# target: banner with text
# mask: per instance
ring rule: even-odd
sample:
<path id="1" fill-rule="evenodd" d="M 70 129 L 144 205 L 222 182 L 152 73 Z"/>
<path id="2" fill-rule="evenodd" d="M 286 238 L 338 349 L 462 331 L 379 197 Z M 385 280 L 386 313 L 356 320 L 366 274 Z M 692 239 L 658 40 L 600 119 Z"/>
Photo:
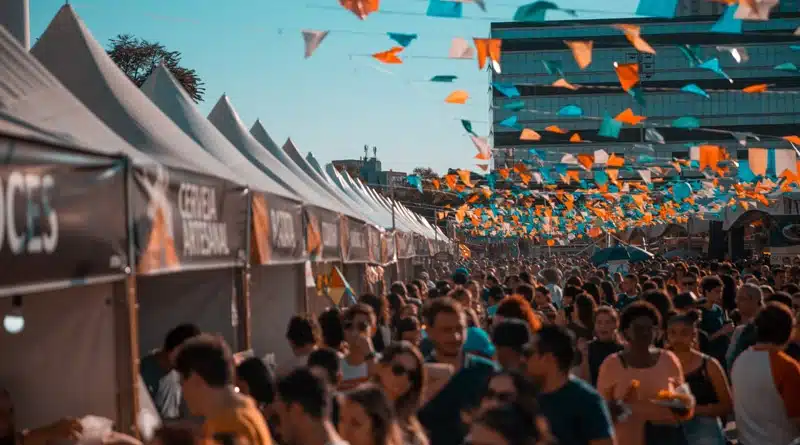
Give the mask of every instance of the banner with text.
<path id="1" fill-rule="evenodd" d="M 365 263 L 370 261 L 370 252 L 368 244 L 367 224 L 347 218 L 343 225 L 346 229 L 345 238 L 343 243 L 344 251 L 344 263 Z"/>
<path id="2" fill-rule="evenodd" d="M 341 216 L 337 213 L 316 207 L 306 207 L 308 252 L 315 261 L 341 261 L 342 257 L 342 246 L 340 230 L 342 226 L 340 222 Z"/>
<path id="3" fill-rule="evenodd" d="M 245 240 L 248 205 L 248 197 L 242 188 L 223 180 L 178 170 L 162 168 L 148 169 L 136 167 L 134 176 L 136 186 L 132 197 L 135 220 L 137 273 L 145 275 L 168 271 L 241 262 L 245 261 Z"/>
<path id="4" fill-rule="evenodd" d="M 302 212 L 302 207 L 300 203 L 275 196 L 254 192 L 251 203 L 252 207 L 251 263 L 260 265 L 273 264 L 294 264 L 304 262 L 308 257 L 305 247 L 305 239 L 303 235 Z"/>
<path id="5" fill-rule="evenodd" d="M 78 280 L 99 276 L 123 273 L 128 261 L 127 256 L 128 249 L 125 198 L 125 161 L 108 159 L 108 164 L 85 166 L 50 164 L 0 164 L 0 288 L 22 285 L 68 280 Z"/>

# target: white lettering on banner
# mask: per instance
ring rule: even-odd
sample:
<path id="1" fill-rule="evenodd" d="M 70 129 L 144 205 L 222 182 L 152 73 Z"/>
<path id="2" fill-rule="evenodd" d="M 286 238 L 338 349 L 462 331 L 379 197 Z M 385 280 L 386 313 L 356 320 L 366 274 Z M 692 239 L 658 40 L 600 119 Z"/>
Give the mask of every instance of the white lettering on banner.
<path id="1" fill-rule="evenodd" d="M 321 222 L 321 227 L 323 243 L 323 246 L 328 247 L 338 247 L 338 225 L 334 223 Z"/>
<path id="2" fill-rule="evenodd" d="M 52 208 L 50 195 L 55 185 L 53 177 L 49 175 L 40 176 L 35 174 L 12 171 L 8 177 L 5 191 L 0 179 L 0 224 L 0 251 L 3 251 L 6 239 L 13 255 L 18 255 L 23 253 L 34 254 L 44 253 L 49 254 L 54 252 L 58 245 L 59 229 L 58 213 Z M 23 199 L 25 204 L 25 227 L 17 227 L 15 205 L 18 199 Z"/>
<path id="3" fill-rule="evenodd" d="M 365 248 L 366 244 L 364 238 L 364 234 L 359 231 L 352 231 L 351 229 L 350 234 L 350 240 L 349 240 L 351 248 Z"/>
<path id="4" fill-rule="evenodd" d="M 216 191 L 214 188 L 188 183 L 181 183 L 178 192 L 178 209 L 182 220 L 183 236 L 183 252 L 185 256 L 209 256 L 228 255 L 230 251 L 228 243 L 227 223 L 217 221 Z"/>
<path id="5" fill-rule="evenodd" d="M 285 248 L 283 249 L 293 248 L 297 245 L 294 227 L 294 218 L 291 212 L 275 209 L 270 209 L 270 220 L 273 245 L 278 248 Z"/>

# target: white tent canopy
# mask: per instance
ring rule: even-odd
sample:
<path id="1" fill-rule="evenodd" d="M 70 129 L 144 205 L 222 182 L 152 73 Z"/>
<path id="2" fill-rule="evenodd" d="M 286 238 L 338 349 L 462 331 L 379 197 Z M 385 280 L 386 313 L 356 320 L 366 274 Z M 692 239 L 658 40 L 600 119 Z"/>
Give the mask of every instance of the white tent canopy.
<path id="1" fill-rule="evenodd" d="M 139 150 L 149 154 L 166 165 L 230 180 L 237 183 L 236 175 L 209 154 L 182 131 L 141 92 L 115 64 L 77 16 L 69 4 L 62 7 L 31 51 L 62 83 L 115 132 Z"/>
<path id="2" fill-rule="evenodd" d="M 22 48 L 17 40 L 0 27 L 0 58 L 3 62 L 0 66 L 0 133 L 23 139 L 56 145 L 109 156 L 126 155 L 138 163 L 155 163 L 151 159 L 137 151 L 112 131 L 74 96 L 49 72 L 38 61 Z"/>
<path id="3" fill-rule="evenodd" d="M 198 144 L 208 151 L 214 157 L 229 167 L 241 177 L 241 181 L 257 190 L 300 201 L 301 199 L 265 174 L 256 167 L 233 146 L 199 111 L 188 94 L 180 85 L 166 67 L 162 64 L 153 71 L 141 88 L 144 93 L 182 130 Z"/>
<path id="4" fill-rule="evenodd" d="M 307 186 L 279 161 L 266 150 L 247 130 L 226 95 L 222 95 L 208 116 L 208 120 L 254 165 L 270 177 L 298 195 L 307 203 L 323 209 L 331 209 L 331 205 Z"/>
<path id="5" fill-rule="evenodd" d="M 260 122 L 256 121 L 250 131 L 250 133 L 256 141 L 286 167 L 297 178 L 301 181 L 318 196 L 322 198 L 327 204 L 326 208 L 333 209 L 344 215 L 360 220 L 365 219 L 358 211 L 341 203 L 325 189 L 321 187 L 292 162 L 284 152 L 278 147 Z M 290 139 L 284 144 L 284 148 L 288 145 L 294 147 Z"/>
<path id="6" fill-rule="evenodd" d="M 329 165 L 328 173 L 328 177 L 332 178 L 332 182 L 338 187 L 347 195 L 361 206 L 361 208 L 366 209 L 373 215 L 374 219 L 380 223 L 380 227 L 391 229 L 392 227 L 391 215 L 379 211 L 373 207 L 360 195 L 346 185 L 337 171 Z"/>

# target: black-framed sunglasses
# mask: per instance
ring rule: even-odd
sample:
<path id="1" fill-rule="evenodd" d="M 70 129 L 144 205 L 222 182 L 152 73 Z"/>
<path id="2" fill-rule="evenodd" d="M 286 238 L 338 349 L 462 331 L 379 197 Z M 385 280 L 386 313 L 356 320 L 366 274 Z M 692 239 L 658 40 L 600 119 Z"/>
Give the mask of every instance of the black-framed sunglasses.
<path id="1" fill-rule="evenodd" d="M 393 375 L 397 377 L 406 376 L 410 378 L 414 371 L 409 369 L 402 365 L 398 363 L 394 363 L 390 365 L 390 369 Z"/>
<path id="2" fill-rule="evenodd" d="M 516 394 L 507 392 L 503 392 L 495 391 L 492 389 L 488 389 L 482 398 L 492 400 L 502 403 L 508 403 L 513 402 L 516 397 Z"/>

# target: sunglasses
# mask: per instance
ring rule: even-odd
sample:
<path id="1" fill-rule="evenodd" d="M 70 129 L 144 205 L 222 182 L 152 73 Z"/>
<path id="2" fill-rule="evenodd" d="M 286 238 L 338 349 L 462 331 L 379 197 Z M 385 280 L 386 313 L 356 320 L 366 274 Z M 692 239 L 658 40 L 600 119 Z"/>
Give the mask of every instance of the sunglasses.
<path id="1" fill-rule="evenodd" d="M 409 369 L 398 363 L 393 363 L 395 364 L 391 364 L 390 369 L 393 375 L 397 377 L 405 376 L 409 377 L 413 374 L 414 370 Z"/>
<path id="2" fill-rule="evenodd" d="M 493 400 L 502 403 L 509 403 L 513 401 L 516 397 L 515 393 L 501 392 L 495 391 L 489 388 L 484 395 L 484 399 Z"/>
<path id="3" fill-rule="evenodd" d="M 344 325 L 345 330 L 348 330 L 353 328 L 354 326 L 359 332 L 364 332 L 368 330 L 368 324 L 365 322 L 354 323 L 352 322 L 345 322 Z"/>

